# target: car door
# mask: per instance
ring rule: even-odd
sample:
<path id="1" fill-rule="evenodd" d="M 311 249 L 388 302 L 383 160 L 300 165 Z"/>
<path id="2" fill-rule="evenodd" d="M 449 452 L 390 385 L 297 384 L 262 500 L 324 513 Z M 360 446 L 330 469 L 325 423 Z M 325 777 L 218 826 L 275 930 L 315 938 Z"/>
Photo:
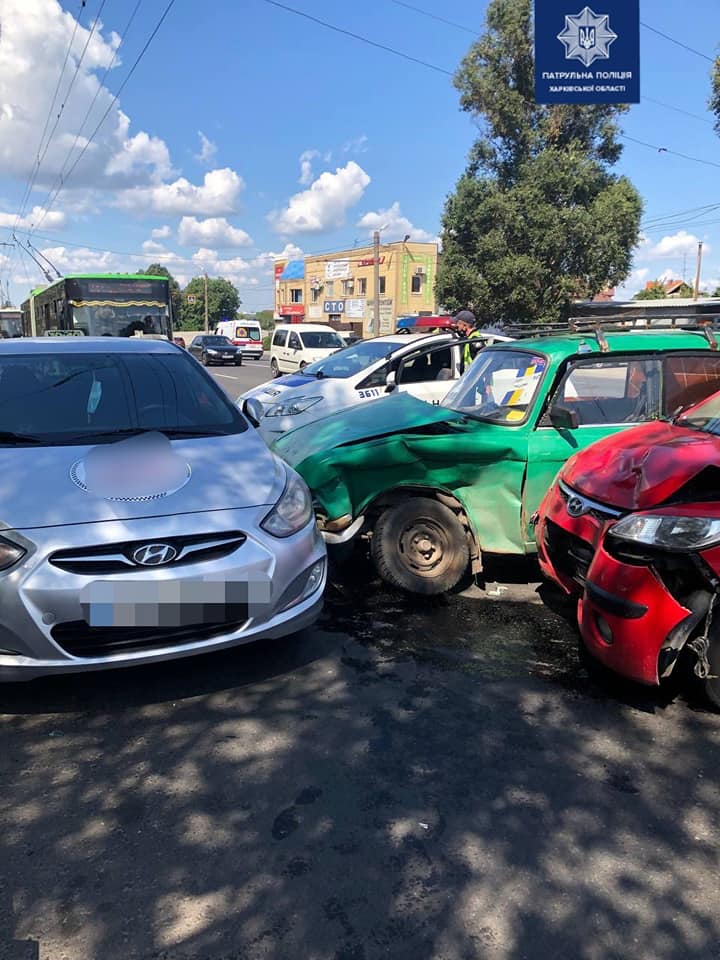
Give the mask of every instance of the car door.
<path id="1" fill-rule="evenodd" d="M 275 330 L 271 343 L 271 359 L 273 358 L 277 361 L 278 368 L 281 372 L 285 369 L 284 365 L 285 363 L 284 352 L 288 330 Z"/>
<path id="2" fill-rule="evenodd" d="M 420 348 L 400 360 L 396 375 L 396 389 L 401 392 L 405 392 L 431 403 L 439 404 L 451 387 L 457 368 L 457 360 L 454 355 L 458 348 L 449 343 L 436 344 Z"/>
<path id="3" fill-rule="evenodd" d="M 299 368 L 302 358 L 302 344 L 299 335 L 294 331 L 290 331 L 286 346 L 284 349 L 284 358 L 286 369 L 291 372 L 295 371 Z"/>
<path id="4" fill-rule="evenodd" d="M 203 336 L 196 336 L 191 343 L 189 348 L 189 352 L 194 356 L 198 358 L 202 352 L 202 348 L 204 340 Z"/>
<path id="5" fill-rule="evenodd" d="M 528 544 L 534 539 L 530 520 L 564 463 L 574 454 L 600 439 L 661 416 L 661 360 L 657 357 L 608 355 L 602 358 L 595 354 L 590 358 L 576 360 L 567 367 L 557 386 L 549 392 L 547 401 L 529 438 L 528 460 L 523 498 L 523 526 Z M 577 416 L 577 427 L 569 428 L 553 425 L 553 411 L 556 405 Z"/>

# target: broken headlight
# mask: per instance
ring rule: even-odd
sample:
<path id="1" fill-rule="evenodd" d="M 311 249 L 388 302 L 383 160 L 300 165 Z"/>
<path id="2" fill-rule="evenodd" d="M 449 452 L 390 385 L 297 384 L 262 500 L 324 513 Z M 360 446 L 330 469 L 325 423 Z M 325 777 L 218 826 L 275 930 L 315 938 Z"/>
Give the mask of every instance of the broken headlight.
<path id="1" fill-rule="evenodd" d="M 673 551 L 701 550 L 720 542 L 720 520 L 689 516 L 632 515 L 622 519 L 611 528 L 610 535 L 617 539 Z"/>

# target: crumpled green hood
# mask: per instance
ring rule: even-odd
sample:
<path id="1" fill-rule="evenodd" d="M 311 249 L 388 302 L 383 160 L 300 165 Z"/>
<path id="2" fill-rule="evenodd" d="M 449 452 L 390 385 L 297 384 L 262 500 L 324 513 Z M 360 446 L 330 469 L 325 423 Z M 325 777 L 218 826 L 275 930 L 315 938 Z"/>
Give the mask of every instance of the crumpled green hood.
<path id="1" fill-rule="evenodd" d="M 455 422 L 463 420 L 463 415 L 444 407 L 427 403 L 406 393 L 397 392 L 390 395 L 335 414 L 301 427 L 278 438 L 272 445 L 272 449 L 294 468 L 308 458 L 338 446 L 361 440 L 367 440 L 387 434 L 400 434 L 405 431 L 440 422 Z"/>

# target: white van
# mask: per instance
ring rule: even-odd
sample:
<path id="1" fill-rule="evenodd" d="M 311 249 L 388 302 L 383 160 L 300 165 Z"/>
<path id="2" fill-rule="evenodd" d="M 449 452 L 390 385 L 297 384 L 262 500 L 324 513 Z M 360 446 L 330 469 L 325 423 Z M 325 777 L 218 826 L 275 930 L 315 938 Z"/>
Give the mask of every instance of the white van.
<path id="1" fill-rule="evenodd" d="M 260 323 L 254 320 L 221 321 L 215 328 L 214 334 L 228 337 L 234 345 L 241 349 L 243 357 L 259 359 L 263 357 L 263 337 Z"/>
<path id="2" fill-rule="evenodd" d="M 272 376 L 277 377 L 284 373 L 294 373 L 313 362 L 324 359 L 337 350 L 344 348 L 345 344 L 338 332 L 326 325 L 301 323 L 276 326 L 271 340 L 270 363 Z"/>

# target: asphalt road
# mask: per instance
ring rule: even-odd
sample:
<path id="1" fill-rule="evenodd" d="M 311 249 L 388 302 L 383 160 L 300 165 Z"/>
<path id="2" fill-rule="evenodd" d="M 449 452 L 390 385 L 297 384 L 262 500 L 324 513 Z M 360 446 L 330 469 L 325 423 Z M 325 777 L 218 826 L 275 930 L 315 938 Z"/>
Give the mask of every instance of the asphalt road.
<path id="1" fill-rule="evenodd" d="M 590 678 L 578 661 L 570 611 L 553 594 L 511 584 L 537 577 L 532 565 L 509 566 L 494 575 L 504 580 L 450 599 L 405 599 L 386 592 L 361 558 L 334 574 L 322 619 L 313 630 L 276 642 L 159 667 L 0 688 L 0 886 L 0 959 L 60 960 L 550 960 L 709 960 L 720 956 L 720 894 L 717 881 L 720 814 L 720 720 L 691 695 L 677 697 Z"/>
<path id="2" fill-rule="evenodd" d="M 267 352 L 262 360 L 244 360 L 242 366 L 238 367 L 232 366 L 212 366 L 207 369 L 229 394 L 234 401 L 240 394 L 270 379 L 269 355 Z"/>

